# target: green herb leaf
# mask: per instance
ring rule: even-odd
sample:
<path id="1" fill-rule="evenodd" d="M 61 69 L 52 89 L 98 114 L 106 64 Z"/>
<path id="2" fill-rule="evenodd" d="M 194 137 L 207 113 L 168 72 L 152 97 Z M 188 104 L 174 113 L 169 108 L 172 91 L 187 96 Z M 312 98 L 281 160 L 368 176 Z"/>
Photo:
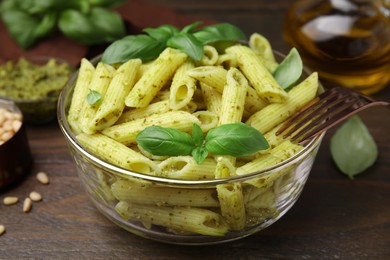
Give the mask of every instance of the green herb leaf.
<path id="1" fill-rule="evenodd" d="M 158 126 L 152 126 L 146 128 L 137 135 L 136 140 L 139 145 L 145 150 L 150 153 L 156 155 L 169 156 L 190 155 L 195 147 L 192 137 L 188 134 L 172 128 L 165 128 Z"/>
<path id="2" fill-rule="evenodd" d="M 147 35 L 138 35 L 136 36 L 128 36 L 116 41 L 109 46 L 104 52 L 102 56 L 102 62 L 109 64 L 123 63 L 130 59 L 139 58 L 145 62 L 157 58 L 161 52 L 166 48 L 165 43 L 160 42 L 151 37 Z"/>
<path id="3" fill-rule="evenodd" d="M 96 104 L 100 101 L 102 97 L 101 93 L 98 93 L 100 92 L 94 90 L 90 90 L 86 98 L 88 103 L 91 105 L 95 105 Z"/>
<path id="4" fill-rule="evenodd" d="M 26 49 L 34 45 L 38 41 L 39 37 L 34 30 L 39 26 L 40 20 L 28 14 L 18 10 L 4 8 L 2 12 L 2 18 L 4 23 L 7 27 L 7 30 L 18 43 L 22 48 Z"/>
<path id="5" fill-rule="evenodd" d="M 197 27 L 202 23 L 198 21 L 184 27 L 181 31 L 181 32 L 186 33 L 192 33 L 195 29 Z"/>
<path id="6" fill-rule="evenodd" d="M 194 36 L 203 44 L 207 44 L 212 42 L 223 41 L 230 41 L 247 40 L 247 38 L 245 34 L 237 27 L 231 24 L 227 23 L 222 23 L 218 24 L 207 26 L 193 33 Z"/>
<path id="7" fill-rule="evenodd" d="M 49 13 L 45 15 L 41 21 L 38 25 L 35 30 L 35 35 L 38 37 L 42 37 L 47 35 L 52 32 L 56 28 L 57 16 L 55 13 Z"/>
<path id="8" fill-rule="evenodd" d="M 202 130 L 199 125 L 194 123 L 192 129 L 192 134 L 195 145 L 200 147 L 201 146 L 204 144 L 204 138 Z"/>
<path id="9" fill-rule="evenodd" d="M 68 37 L 80 43 L 89 45 L 110 42 L 119 39 L 125 35 L 125 30 L 123 22 L 120 16 L 115 12 L 99 7 L 93 7 L 87 15 L 83 14 L 81 11 L 69 9 L 61 13 L 58 24 L 61 31 Z"/>
<path id="10" fill-rule="evenodd" d="M 286 57 L 278 66 L 274 72 L 274 77 L 283 89 L 287 89 L 295 83 L 296 83 L 301 76 L 303 69 L 303 64 L 300 56 L 298 52 L 295 48 L 293 48 Z"/>
<path id="11" fill-rule="evenodd" d="M 187 54 L 188 56 L 197 61 L 201 60 L 203 56 L 203 47 L 202 43 L 197 40 L 192 34 L 180 32 L 172 37 L 167 41 L 167 46 L 170 47 L 175 48 Z"/>
<path id="12" fill-rule="evenodd" d="M 165 43 L 168 39 L 180 31 L 176 28 L 170 25 L 163 25 L 157 28 L 146 28 L 142 31 L 144 31 L 150 36 L 156 40 Z"/>
<path id="13" fill-rule="evenodd" d="M 210 130 L 206 136 L 206 149 L 211 153 L 219 155 L 231 155 L 237 157 L 243 156 L 247 156 L 261 150 L 267 149 L 269 145 L 267 141 L 261 133 L 254 128 L 250 126 L 243 123 L 239 123 L 235 124 L 225 124 L 211 130 Z"/>
<path id="14" fill-rule="evenodd" d="M 192 155 L 197 164 L 201 164 L 207 157 L 208 156 L 208 152 L 206 148 L 203 146 L 195 148 L 192 152 Z"/>
<path id="15" fill-rule="evenodd" d="M 332 137 L 330 143 L 331 154 L 338 168 L 351 179 L 356 175 L 364 171 L 372 165 L 373 165 L 377 158 L 378 154 L 378 149 L 375 141 L 359 116 L 354 116 L 342 125 L 335 133 Z"/>

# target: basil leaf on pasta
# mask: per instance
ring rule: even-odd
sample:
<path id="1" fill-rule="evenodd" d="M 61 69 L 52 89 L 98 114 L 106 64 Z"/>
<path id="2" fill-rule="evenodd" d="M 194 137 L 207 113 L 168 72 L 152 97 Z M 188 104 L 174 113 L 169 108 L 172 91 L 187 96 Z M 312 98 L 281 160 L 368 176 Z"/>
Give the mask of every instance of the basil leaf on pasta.
<path id="1" fill-rule="evenodd" d="M 291 86 L 298 81 L 301 76 L 303 69 L 303 64 L 300 56 L 298 52 L 295 48 L 293 48 L 282 62 L 279 64 L 274 73 L 274 77 L 283 89 L 287 89 Z"/>

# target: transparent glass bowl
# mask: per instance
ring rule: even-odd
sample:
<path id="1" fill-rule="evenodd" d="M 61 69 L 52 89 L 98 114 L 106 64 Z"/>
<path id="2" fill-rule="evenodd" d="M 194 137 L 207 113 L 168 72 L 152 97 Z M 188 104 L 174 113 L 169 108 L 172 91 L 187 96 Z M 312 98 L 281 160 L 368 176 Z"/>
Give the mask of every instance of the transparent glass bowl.
<path id="1" fill-rule="evenodd" d="M 269 226 L 280 218 L 294 205 L 302 191 L 310 172 L 322 139 L 323 135 L 317 137 L 308 143 L 300 152 L 279 164 L 264 170 L 253 172 L 243 175 L 220 179 L 206 180 L 183 180 L 158 177 L 133 172 L 111 164 L 99 158 L 87 150 L 78 142 L 67 121 L 67 114 L 77 76 L 77 71 L 60 94 L 57 115 L 60 127 L 67 141 L 72 156 L 77 166 L 78 173 L 87 193 L 99 211 L 113 222 L 124 229 L 142 237 L 172 244 L 195 245 L 213 244 L 231 241 L 253 234 Z M 223 185 L 228 188 L 238 184 L 242 187 L 245 205 L 246 215 L 246 226 L 235 230 L 226 231 L 221 223 L 223 223 L 218 202 L 216 189 Z M 113 194 L 111 187 L 123 187 L 121 194 L 126 200 L 135 199 L 137 203 L 118 203 Z M 183 204 L 188 206 L 173 207 L 169 205 L 180 196 L 187 199 Z M 247 184 L 260 179 L 265 180 L 265 185 L 260 188 Z M 193 207 L 187 205 L 194 205 L 195 201 L 200 204 Z M 210 202 L 202 204 L 202 200 Z"/>

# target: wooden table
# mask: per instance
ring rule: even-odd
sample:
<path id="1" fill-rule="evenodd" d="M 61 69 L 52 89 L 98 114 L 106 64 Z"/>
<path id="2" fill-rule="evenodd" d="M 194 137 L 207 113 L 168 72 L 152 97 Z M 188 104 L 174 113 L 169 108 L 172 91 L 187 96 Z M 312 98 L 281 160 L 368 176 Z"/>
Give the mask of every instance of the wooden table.
<path id="1" fill-rule="evenodd" d="M 75 165 L 71 158 L 64 138 L 55 122 L 49 125 L 27 128 L 29 140 L 35 162 L 32 173 L 18 186 L 0 194 L 1 199 L 7 195 L 15 195 L 22 199 L 33 190 L 40 192 L 43 197 L 43 202 L 35 203 L 30 213 L 22 213 L 21 204 L 10 206 L 0 205 L 0 223 L 6 226 L 7 231 L 0 239 L 0 259 L 203 259 L 360 259 L 390 259 L 390 110 L 383 108 L 374 108 L 360 114 L 379 146 L 379 157 L 375 165 L 352 181 L 338 171 L 332 161 L 329 148 L 329 139 L 333 132 L 328 132 L 323 142 L 310 177 L 300 198 L 294 207 L 281 219 L 270 227 L 254 235 L 235 242 L 211 246 L 191 247 L 164 244 L 144 239 L 123 230 L 113 224 L 98 212 L 87 197 L 76 173 Z M 185 21 L 192 20 L 224 21 L 233 23 L 241 27 L 246 33 L 259 32 L 268 37 L 275 48 L 283 51 L 288 50 L 281 36 L 283 15 L 291 2 L 290 0 L 260 0 L 222 1 L 199 0 L 193 1 L 171 0 L 131 1 L 139 7 L 149 4 L 148 8 L 153 11 L 150 17 L 145 13 L 130 12 L 137 26 L 148 26 L 166 22 L 182 25 Z M 50 175 L 50 184 L 46 186 L 39 184 L 34 175 L 39 171 L 44 171 Z M 375 96 L 390 102 L 390 87 Z M 167 18 L 159 17 L 160 21 L 156 21 L 153 15 L 161 11 Z M 157 3 L 162 7 L 156 7 L 152 5 Z"/>

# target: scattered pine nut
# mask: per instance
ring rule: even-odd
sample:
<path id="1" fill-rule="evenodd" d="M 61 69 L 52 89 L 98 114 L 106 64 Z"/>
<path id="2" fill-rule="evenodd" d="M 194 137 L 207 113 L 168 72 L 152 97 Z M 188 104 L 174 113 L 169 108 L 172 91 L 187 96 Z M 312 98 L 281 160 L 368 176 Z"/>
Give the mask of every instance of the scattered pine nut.
<path id="1" fill-rule="evenodd" d="M 28 198 L 25 198 L 23 205 L 23 212 L 26 213 L 30 211 L 32 206 L 32 201 L 31 199 L 27 197 Z"/>
<path id="2" fill-rule="evenodd" d="M 29 196 L 29 197 L 32 201 L 37 202 L 42 200 L 42 198 L 41 194 L 35 191 L 34 191 L 30 193 Z"/>
<path id="3" fill-rule="evenodd" d="M 36 176 L 37 180 L 41 183 L 43 184 L 47 184 L 49 183 L 49 179 L 46 173 L 44 172 L 38 172 Z"/>
<path id="4" fill-rule="evenodd" d="M 17 203 L 18 201 L 18 197 L 14 197 L 10 196 L 9 197 L 5 197 L 3 200 L 4 205 L 12 205 Z"/>
<path id="5" fill-rule="evenodd" d="M 5 232 L 5 226 L 4 225 L 0 225 L 0 236 L 4 234 Z"/>

